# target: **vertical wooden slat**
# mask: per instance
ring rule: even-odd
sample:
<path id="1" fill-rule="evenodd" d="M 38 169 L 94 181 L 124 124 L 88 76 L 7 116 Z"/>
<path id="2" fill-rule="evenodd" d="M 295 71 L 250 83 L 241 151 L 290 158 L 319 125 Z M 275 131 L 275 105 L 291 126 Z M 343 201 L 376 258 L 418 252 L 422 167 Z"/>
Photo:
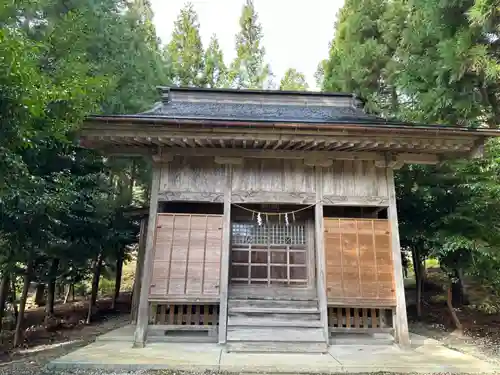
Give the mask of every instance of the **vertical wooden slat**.
<path id="1" fill-rule="evenodd" d="M 205 227 L 204 244 L 203 259 L 202 264 L 201 285 L 201 289 L 202 293 L 204 293 L 205 287 L 205 277 L 206 267 L 205 269 L 206 263 L 207 248 L 208 222 L 208 215 L 206 215 L 205 218 Z"/>
<path id="2" fill-rule="evenodd" d="M 225 166 L 224 206 L 223 227 L 223 235 L 221 261 L 220 284 L 220 304 L 219 327 L 219 333 L 218 342 L 222 344 L 226 343 L 227 331 L 227 315 L 228 293 L 230 246 L 231 224 L 231 200 L 232 178 L 232 166 L 229 164 Z"/>
<path id="3" fill-rule="evenodd" d="M 358 308 L 354 308 L 354 327 L 358 328 L 360 327 L 359 316 L 359 312 Z"/>
<path id="4" fill-rule="evenodd" d="M 341 306 L 336 308 L 337 315 L 338 327 L 343 327 L 343 314 Z"/>
<path id="5" fill-rule="evenodd" d="M 401 346 L 406 348 L 410 346 L 406 306 L 402 263 L 397 213 L 394 174 L 392 168 L 386 168 L 386 176 L 389 195 L 389 200 L 388 215 L 391 231 L 393 263 L 394 271 L 394 280 L 396 292 L 396 326 L 395 339 L 399 344 Z"/>
<path id="6" fill-rule="evenodd" d="M 204 305 L 203 308 L 203 325 L 208 325 L 209 319 L 209 307 L 208 305 Z"/>
<path id="7" fill-rule="evenodd" d="M 346 326 L 347 328 L 351 328 L 351 309 L 352 308 L 348 307 L 344 310 L 346 310 Z"/>
<path id="8" fill-rule="evenodd" d="M 217 324 L 219 321 L 219 315 L 216 304 L 215 306 L 214 304 L 213 309 L 213 317 L 212 324 L 215 326 L 217 326 Z"/>
<path id="9" fill-rule="evenodd" d="M 375 221 L 371 219 L 372 229 L 372 243 L 373 249 L 374 263 L 374 267 L 376 271 L 375 274 L 376 282 L 377 298 L 381 297 L 380 296 L 379 278 L 379 274 L 377 260 L 377 250 L 375 236 Z"/>
<path id="10" fill-rule="evenodd" d="M 192 315 L 193 305 L 187 305 L 187 313 L 185 319 L 187 325 L 191 325 L 192 323 Z"/>
<path id="11" fill-rule="evenodd" d="M 161 304 L 160 306 L 159 304 L 160 312 L 160 318 L 159 320 L 160 324 L 166 324 L 166 306 L 165 304 Z"/>
<path id="12" fill-rule="evenodd" d="M 368 315 L 368 309 L 364 308 L 362 309 L 363 323 L 363 328 L 369 328 Z"/>
<path id="13" fill-rule="evenodd" d="M 188 277 L 188 272 L 190 261 L 189 263 L 189 258 L 191 242 L 191 235 L 192 219 L 193 215 L 189 215 L 188 233 L 187 238 L 186 256 L 186 260 L 184 276 L 184 283 L 183 287 L 184 291 L 184 295 L 188 294 L 187 293 Z"/>
<path id="14" fill-rule="evenodd" d="M 172 269 L 171 264 L 172 266 L 172 259 L 174 244 L 175 228 L 175 224 L 176 216 L 172 214 L 172 224 L 171 239 L 169 253 L 168 277 L 167 279 L 166 288 L 166 294 L 170 293 L 169 292 L 170 285 L 170 281 L 172 277 L 172 272 L 171 274 Z"/>
<path id="15" fill-rule="evenodd" d="M 356 251 L 358 267 L 358 280 L 359 296 L 363 296 L 362 284 L 361 269 L 361 261 L 360 250 L 359 235 L 358 220 L 355 220 L 355 224 L 356 242 Z"/>
<path id="16" fill-rule="evenodd" d="M 168 324 L 175 324 L 175 305 L 169 305 L 169 313 Z"/>
<path id="17" fill-rule="evenodd" d="M 184 312 L 184 305 L 176 305 L 177 307 L 177 323 L 175 324 L 181 325 L 183 324 Z"/>
<path id="18" fill-rule="evenodd" d="M 378 328 L 379 326 L 377 316 L 377 310 L 375 309 L 371 309 L 371 314 L 372 328 Z"/>
<path id="19" fill-rule="evenodd" d="M 134 335 L 134 347 L 142 348 L 145 344 L 147 336 L 147 329 L 149 318 L 149 308 L 148 297 L 151 284 L 154 258 L 154 239 L 156 231 L 156 225 L 158 206 L 158 196 L 160 184 L 160 166 L 155 164 L 153 166 L 151 189 L 149 207 L 149 213 L 144 266 L 141 283 L 137 323 Z"/>
<path id="20" fill-rule="evenodd" d="M 195 325 L 200 325 L 200 305 L 195 305 L 195 312 L 194 316 L 193 321 Z"/>
<path id="21" fill-rule="evenodd" d="M 324 240 L 324 228 L 323 205 L 322 201 L 323 197 L 323 174 L 322 167 L 316 166 L 315 169 L 315 186 L 316 194 L 315 217 L 316 253 L 317 275 L 317 289 L 321 320 L 323 327 L 325 340 L 327 345 L 329 344 L 329 336 L 327 316 L 326 271 L 326 266 Z"/>

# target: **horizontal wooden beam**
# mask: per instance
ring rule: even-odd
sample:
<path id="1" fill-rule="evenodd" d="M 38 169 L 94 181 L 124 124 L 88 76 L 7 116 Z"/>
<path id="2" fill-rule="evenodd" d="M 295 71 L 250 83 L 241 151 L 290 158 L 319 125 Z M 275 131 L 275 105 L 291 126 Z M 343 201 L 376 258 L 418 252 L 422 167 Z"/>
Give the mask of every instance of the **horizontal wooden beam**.
<path id="1" fill-rule="evenodd" d="M 328 195 L 324 195 L 322 201 L 325 206 L 346 206 L 369 207 L 387 207 L 389 203 L 388 197 L 380 196 L 346 196 Z"/>
<path id="2" fill-rule="evenodd" d="M 307 151 L 273 150 L 241 149 L 227 149 L 205 148 L 170 148 L 163 150 L 164 154 L 169 154 L 182 156 L 203 157 L 223 157 L 260 158 L 273 159 L 322 160 L 326 159 L 337 160 L 376 160 L 385 161 L 384 154 L 373 152 L 348 152 L 326 151 Z"/>
<path id="3" fill-rule="evenodd" d="M 311 192 L 277 192 L 255 191 L 232 191 L 231 203 L 273 203 L 306 204 L 311 204 L 315 203 L 316 199 L 315 193 Z"/>
<path id="4" fill-rule="evenodd" d="M 224 192 L 199 192 L 177 191 L 168 191 L 160 190 L 158 197 L 158 202 L 183 201 L 197 202 L 218 203 L 223 203 Z"/>

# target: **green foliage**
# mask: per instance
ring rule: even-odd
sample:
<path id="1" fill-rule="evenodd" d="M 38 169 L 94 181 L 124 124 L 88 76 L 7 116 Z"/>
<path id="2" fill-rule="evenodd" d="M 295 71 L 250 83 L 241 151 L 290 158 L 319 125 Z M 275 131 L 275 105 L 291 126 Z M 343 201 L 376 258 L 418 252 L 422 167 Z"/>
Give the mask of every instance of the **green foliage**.
<path id="1" fill-rule="evenodd" d="M 265 61 L 265 49 L 262 45 L 262 40 L 263 36 L 262 27 L 258 20 L 258 15 L 256 11 L 252 0 L 246 0 L 239 22 L 240 26 L 240 31 L 236 36 L 236 57 L 232 63 L 230 69 L 229 80 L 233 88 L 259 89 L 263 89 L 268 83 L 271 73 L 270 66 Z"/>
<path id="2" fill-rule="evenodd" d="M 119 251 L 137 240 L 138 225 L 124 214 L 124 209 L 134 203 L 142 204 L 144 197 L 133 193 L 147 191 L 143 186 L 148 179 L 148 166 L 142 160 L 120 163 L 78 146 L 74 137 L 76 127 L 88 115 L 99 111 L 133 113 L 151 106 L 155 98 L 154 86 L 168 82 L 169 73 L 152 24 L 152 13 L 148 1 L 123 2 L 118 0 L 91 2 L 48 0 L 28 1 L 0 4 L 0 45 L 0 107 L 0 213 L 0 273 L 21 276 L 25 269 L 31 273 L 31 280 L 44 282 L 81 283 L 90 277 L 93 258 L 102 255 L 104 268 L 114 269 Z M 29 259 L 33 260 L 32 269 L 26 269 Z"/>
<path id="3" fill-rule="evenodd" d="M 429 0 L 413 1 L 374 1 L 347 0 L 338 17 L 335 37 L 331 44 L 328 61 L 319 63 L 318 76 L 322 81 L 322 90 L 353 92 L 367 99 L 367 109 L 388 118 L 394 116 L 401 120 L 458 125 L 498 127 L 500 123 L 499 111 L 500 87 L 498 4 L 494 1 L 484 0 L 478 1 L 446 0 L 437 2 Z M 490 285 L 497 285 L 500 279 L 499 269 L 500 245 L 498 231 L 500 206 L 498 158 L 500 154 L 498 141 L 493 141 L 488 145 L 486 157 L 481 160 L 449 162 L 436 166 L 407 166 L 398 173 L 396 182 L 402 246 L 419 252 L 421 256 L 434 256 L 450 277 L 456 278 L 458 270 L 474 275 Z"/>
<path id="4" fill-rule="evenodd" d="M 204 59 L 205 64 L 203 76 L 205 85 L 210 88 L 222 88 L 228 86 L 227 68 L 224 62 L 224 58 L 216 35 L 212 35 L 209 46 L 205 52 Z"/>
<path id="5" fill-rule="evenodd" d="M 172 71 L 174 78 L 174 83 L 181 86 L 191 86 L 198 87 L 203 86 L 205 66 L 204 56 L 204 52 L 200 36 L 198 16 L 191 3 L 187 3 L 180 13 L 174 24 L 174 30 L 172 34 L 172 38 L 166 49 L 172 67 Z"/>
<path id="6" fill-rule="evenodd" d="M 279 90 L 301 91 L 306 91 L 309 87 L 305 77 L 303 73 L 301 73 L 294 69 L 290 68 L 285 72 L 284 76 L 281 80 Z"/>

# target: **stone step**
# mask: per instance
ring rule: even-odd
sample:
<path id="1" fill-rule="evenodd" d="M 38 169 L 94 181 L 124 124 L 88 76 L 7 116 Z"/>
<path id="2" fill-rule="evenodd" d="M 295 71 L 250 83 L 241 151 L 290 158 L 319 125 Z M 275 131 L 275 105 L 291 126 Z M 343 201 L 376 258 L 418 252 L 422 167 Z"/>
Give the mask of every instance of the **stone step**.
<path id="1" fill-rule="evenodd" d="M 227 332 L 227 341 L 230 342 L 240 341 L 251 342 L 309 342 L 313 343 L 318 342 L 325 342 L 322 328 L 310 327 L 295 328 L 287 327 L 228 327 Z"/>
<path id="2" fill-rule="evenodd" d="M 303 315 L 297 314 L 279 314 L 279 316 L 272 314 L 267 314 L 263 316 L 249 316 L 241 314 L 237 315 L 230 315 L 228 318 L 228 327 L 233 326 L 238 326 L 243 327 L 247 326 L 258 327 L 322 327 L 322 323 L 319 314 L 312 314 L 306 315 L 306 319 L 304 319 Z"/>
<path id="3" fill-rule="evenodd" d="M 324 342 L 316 342 L 314 343 L 306 342 L 237 342 L 227 342 L 226 347 L 227 352 L 237 352 L 260 353 L 328 353 L 328 345 Z"/>

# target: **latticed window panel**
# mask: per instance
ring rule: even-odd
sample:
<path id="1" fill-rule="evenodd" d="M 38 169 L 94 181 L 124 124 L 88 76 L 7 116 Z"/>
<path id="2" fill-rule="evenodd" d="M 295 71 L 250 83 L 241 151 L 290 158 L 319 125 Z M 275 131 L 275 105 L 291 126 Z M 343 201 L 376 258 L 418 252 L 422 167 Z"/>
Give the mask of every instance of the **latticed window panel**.
<path id="1" fill-rule="evenodd" d="M 307 285 L 308 278 L 307 267 L 306 229 L 304 225 L 290 224 L 267 224 L 259 225 L 255 223 L 232 223 L 231 281 L 236 284 L 279 285 L 302 286 Z"/>
<path id="2" fill-rule="evenodd" d="M 306 245 L 305 229 L 305 225 L 288 224 L 267 224 L 259 225 L 255 223 L 232 223 L 232 244 L 237 245 L 246 245 L 250 244 L 261 245 L 269 245 L 273 246 L 280 245 Z"/>

